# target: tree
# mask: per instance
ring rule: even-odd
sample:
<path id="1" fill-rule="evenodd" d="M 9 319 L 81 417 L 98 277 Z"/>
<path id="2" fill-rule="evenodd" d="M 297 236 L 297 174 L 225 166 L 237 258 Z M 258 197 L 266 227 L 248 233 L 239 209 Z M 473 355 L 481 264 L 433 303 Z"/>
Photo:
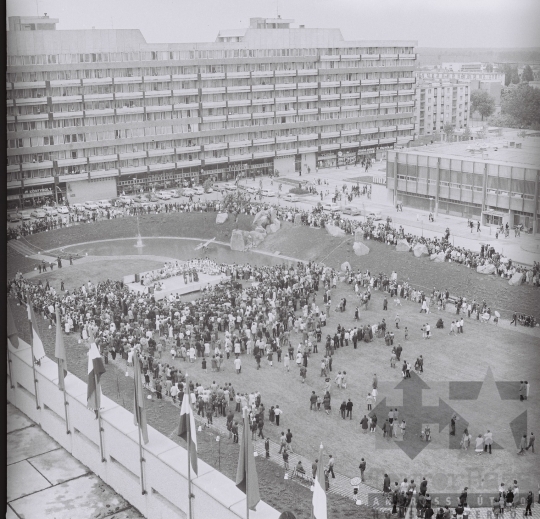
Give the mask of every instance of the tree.
<path id="1" fill-rule="evenodd" d="M 530 128 L 536 124 L 540 124 L 540 90 L 534 88 L 525 83 L 523 83 L 512 89 L 508 89 L 501 101 L 501 114 L 512 117 L 516 122 L 518 128 Z"/>
<path id="2" fill-rule="evenodd" d="M 446 122 L 443 127 L 443 132 L 445 133 L 447 141 L 450 141 L 451 137 L 454 133 L 454 127 L 450 122 Z"/>
<path id="3" fill-rule="evenodd" d="M 488 92 L 481 90 L 476 90 L 471 93 L 471 113 L 478 111 L 484 121 L 484 117 L 488 117 L 492 115 L 495 111 L 495 100 Z"/>
<path id="4" fill-rule="evenodd" d="M 471 131 L 469 127 L 465 127 L 463 134 L 463 139 L 469 141 L 471 137 Z"/>
<path id="5" fill-rule="evenodd" d="M 534 81 L 534 75 L 532 70 L 530 66 L 526 65 L 522 73 L 521 77 L 521 81 L 524 82 Z"/>
<path id="6" fill-rule="evenodd" d="M 493 65 L 490 63 L 489 62 L 486 66 L 486 72 L 490 73 L 493 72 Z"/>

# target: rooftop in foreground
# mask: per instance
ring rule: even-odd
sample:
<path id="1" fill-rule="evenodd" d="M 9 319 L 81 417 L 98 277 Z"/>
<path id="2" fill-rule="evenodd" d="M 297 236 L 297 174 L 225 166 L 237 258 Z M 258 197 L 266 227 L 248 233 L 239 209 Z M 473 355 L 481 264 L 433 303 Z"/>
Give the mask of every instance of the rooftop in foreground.
<path id="1" fill-rule="evenodd" d="M 519 138 L 516 133 L 505 132 L 503 137 L 497 137 L 493 136 L 481 141 L 465 141 L 453 143 L 442 143 L 412 148 L 403 151 L 409 151 L 418 154 L 434 156 L 445 158 L 468 158 L 475 161 L 482 160 L 489 162 L 501 163 L 529 168 L 540 168 L 540 138 L 535 137 Z M 516 144 L 521 146 L 516 148 Z"/>

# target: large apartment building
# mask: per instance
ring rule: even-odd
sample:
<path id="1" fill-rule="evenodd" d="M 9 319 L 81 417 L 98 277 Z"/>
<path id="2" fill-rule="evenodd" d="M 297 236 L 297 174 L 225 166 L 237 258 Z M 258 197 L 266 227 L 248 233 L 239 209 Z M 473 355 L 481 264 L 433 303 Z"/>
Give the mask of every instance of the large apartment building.
<path id="1" fill-rule="evenodd" d="M 139 30 L 55 30 L 58 20 L 46 17 L 11 17 L 7 37 L 7 175 L 8 199 L 11 206 L 31 205 L 44 197 L 57 196 L 70 202 L 111 197 L 118 193 L 175 184 L 186 179 L 198 183 L 208 178 L 229 180 L 241 172 L 252 176 L 277 171 L 281 175 L 354 162 L 362 155 L 410 142 L 414 132 L 415 41 L 345 41 L 338 29 L 291 28 L 292 20 L 253 18 L 248 29 L 220 31 L 214 43 L 148 44 Z"/>
<path id="2" fill-rule="evenodd" d="M 421 82 L 416 88 L 415 122 L 417 131 L 420 136 L 442 133 L 445 124 L 449 123 L 457 130 L 466 127 L 469 121 L 470 101 L 470 85 L 465 82 Z"/>

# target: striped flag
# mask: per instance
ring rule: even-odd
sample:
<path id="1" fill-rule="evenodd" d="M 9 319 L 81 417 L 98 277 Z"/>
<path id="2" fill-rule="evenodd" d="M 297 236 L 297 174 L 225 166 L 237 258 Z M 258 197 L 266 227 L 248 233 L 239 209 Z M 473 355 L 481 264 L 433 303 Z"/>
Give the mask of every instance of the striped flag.
<path id="1" fill-rule="evenodd" d="M 60 310 L 59 305 L 56 308 L 56 332 L 55 355 L 58 365 L 58 386 L 61 390 L 65 390 L 64 379 L 68 372 L 67 367 L 67 359 L 65 347 L 63 339 Z"/>
<path id="2" fill-rule="evenodd" d="M 7 333 L 8 339 L 11 345 L 15 348 L 19 348 L 19 341 L 18 332 L 16 328 L 11 310 L 10 304 L 8 301 L 7 306 Z"/>
<path id="3" fill-rule="evenodd" d="M 40 337 L 38 332 L 37 321 L 33 310 L 32 303 L 29 298 L 27 304 L 28 317 L 30 326 L 31 334 L 32 348 L 33 346 L 34 363 L 40 363 L 41 359 L 45 358 L 45 353 L 43 343 Z"/>
<path id="4" fill-rule="evenodd" d="M 189 427 L 189 432 L 188 453 L 190 458 L 191 466 L 195 474 L 198 475 L 197 456 L 197 445 L 195 421 L 189 399 L 189 390 L 186 389 L 182 402 L 180 416 L 180 422 L 178 432 L 178 436 L 182 437 L 187 443 L 187 433 Z"/>
<path id="5" fill-rule="evenodd" d="M 139 426 L 141 430 L 143 440 L 145 444 L 148 443 L 147 422 L 143 391 L 141 366 L 139 356 L 136 352 L 133 356 L 134 368 L 134 382 L 135 386 L 134 399 L 134 424 Z"/>
<path id="6" fill-rule="evenodd" d="M 260 500 L 259 487 L 255 461 L 252 444 L 247 410 L 244 410 L 243 431 L 240 448 L 236 479 L 236 486 L 246 494 L 247 503 L 250 510 L 256 510 L 256 506 Z"/>
<path id="7" fill-rule="evenodd" d="M 88 408 L 97 412 L 101 407 L 101 398 L 102 396 L 100 382 L 101 375 L 106 372 L 104 365 L 103 360 L 97 347 L 94 336 L 92 331 L 90 329 L 89 336 L 91 345 L 88 354 L 88 374 L 87 397 L 87 406 Z"/>
<path id="8" fill-rule="evenodd" d="M 312 507 L 312 517 L 315 519 L 327 519 L 327 501 L 325 487 L 325 480 L 323 460 L 323 446 L 321 443 L 320 448 L 319 457 L 314 484 Z"/>

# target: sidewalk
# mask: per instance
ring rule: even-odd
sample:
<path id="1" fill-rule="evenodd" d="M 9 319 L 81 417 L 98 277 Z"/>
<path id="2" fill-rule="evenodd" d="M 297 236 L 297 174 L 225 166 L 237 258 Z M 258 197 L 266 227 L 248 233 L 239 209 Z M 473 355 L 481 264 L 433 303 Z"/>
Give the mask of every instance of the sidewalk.
<path id="1" fill-rule="evenodd" d="M 7 519 L 72 519 L 76 517 L 123 519 L 141 519 L 144 517 L 122 497 L 116 493 L 98 477 L 67 452 L 41 429 L 14 406 L 8 402 L 7 407 Z"/>

